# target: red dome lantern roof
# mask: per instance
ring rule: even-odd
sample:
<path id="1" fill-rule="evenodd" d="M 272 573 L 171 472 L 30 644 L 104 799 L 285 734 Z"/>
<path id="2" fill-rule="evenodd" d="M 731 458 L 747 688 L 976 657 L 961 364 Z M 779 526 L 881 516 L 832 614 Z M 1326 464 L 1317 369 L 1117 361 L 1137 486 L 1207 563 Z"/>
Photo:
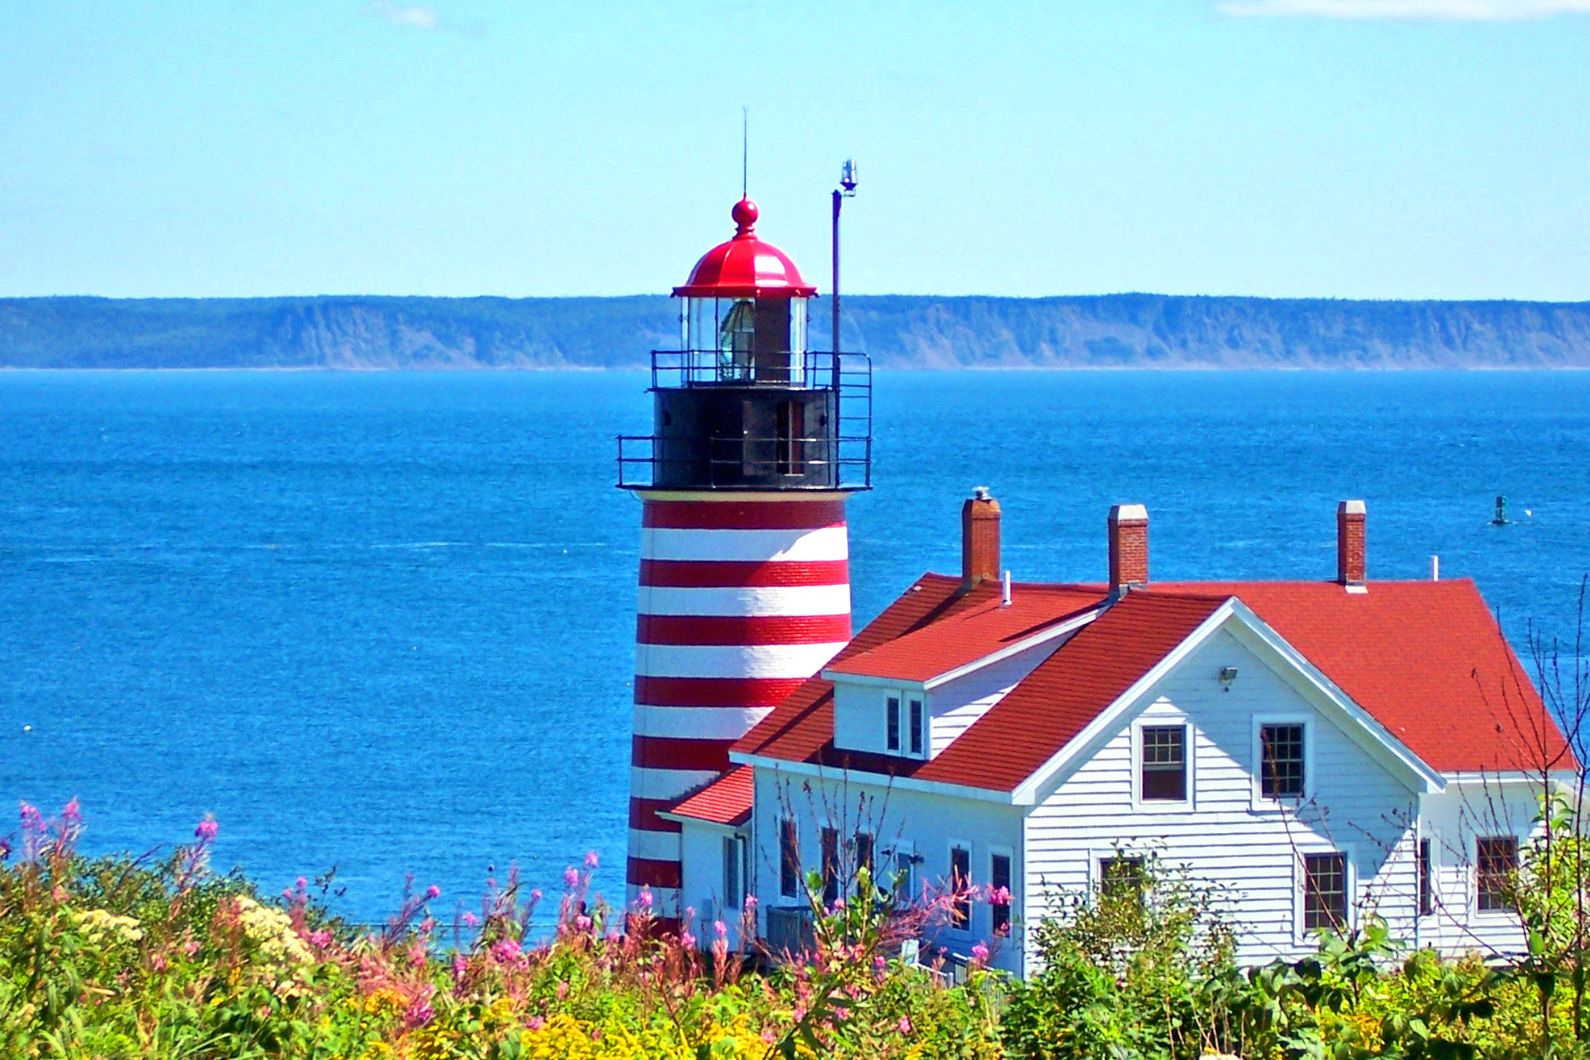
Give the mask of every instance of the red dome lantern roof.
<path id="1" fill-rule="evenodd" d="M 742 198 L 730 212 L 737 226 L 737 233 L 732 239 L 713 248 L 700 258 L 685 284 L 674 288 L 673 293 L 676 297 L 779 298 L 809 297 L 816 294 L 816 288 L 805 283 L 793 262 L 784 252 L 754 235 L 759 212 L 757 205 L 748 198 Z"/>

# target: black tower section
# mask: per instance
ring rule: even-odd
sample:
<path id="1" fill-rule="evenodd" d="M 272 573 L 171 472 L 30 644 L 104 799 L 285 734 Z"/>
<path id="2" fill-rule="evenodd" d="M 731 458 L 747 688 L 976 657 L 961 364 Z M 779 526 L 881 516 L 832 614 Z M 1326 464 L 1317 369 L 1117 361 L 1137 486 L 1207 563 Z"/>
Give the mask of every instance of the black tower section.
<path id="1" fill-rule="evenodd" d="M 870 489 L 871 386 L 870 363 L 865 355 L 799 350 L 805 320 L 792 329 L 792 313 L 805 314 L 804 298 L 764 297 L 708 302 L 706 320 L 685 329 L 687 340 L 706 331 L 716 337 L 716 348 L 653 352 L 651 389 L 654 399 L 653 434 L 620 437 L 620 486 L 629 489 L 780 491 L 846 491 Z"/>

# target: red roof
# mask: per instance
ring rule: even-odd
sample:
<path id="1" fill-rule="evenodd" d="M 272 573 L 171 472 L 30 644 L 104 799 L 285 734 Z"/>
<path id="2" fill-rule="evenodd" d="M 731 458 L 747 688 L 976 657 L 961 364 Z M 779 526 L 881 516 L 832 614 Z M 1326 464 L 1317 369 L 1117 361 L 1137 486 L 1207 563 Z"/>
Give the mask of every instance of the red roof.
<path id="1" fill-rule="evenodd" d="M 1005 607 L 996 593 L 926 626 L 866 651 L 842 657 L 825 669 L 837 673 L 924 683 L 938 676 L 1052 630 L 1080 614 L 1103 603 L 1107 597 L 1102 591 L 1071 586 L 1019 584 L 1013 586 L 1012 603 Z"/>
<path id="2" fill-rule="evenodd" d="M 1371 582 L 1366 593 L 1350 593 L 1335 582 L 1164 583 L 1128 593 L 1070 639 L 936 757 L 928 762 L 838 750 L 833 746 L 832 682 L 811 679 L 731 748 L 736 752 L 1003 791 L 1015 789 L 1234 595 L 1428 765 L 1441 773 L 1526 769 L 1546 761 L 1561 769 L 1574 765 L 1562 736 L 1473 584 L 1461 579 L 1441 582 Z M 865 674 L 869 658 L 913 662 L 921 673 L 936 668 L 927 649 L 934 644 L 959 659 L 955 628 L 972 628 L 998 599 L 998 586 L 984 585 L 958 597 L 959 578 L 927 574 L 856 637 L 829 668 Z M 1027 596 L 1052 593 L 1052 600 L 1100 598 L 1101 586 L 1023 587 Z M 887 652 L 884 646 L 908 641 L 911 648 Z"/>
<path id="3" fill-rule="evenodd" d="M 1365 593 L 1347 593 L 1335 582 L 1167 583 L 1150 587 L 1155 593 L 1233 594 L 1431 767 L 1442 772 L 1539 769 L 1543 760 L 1570 769 L 1575 761 L 1560 732 L 1472 579 L 1370 582 Z"/>
<path id="4" fill-rule="evenodd" d="M 753 770 L 748 765 L 731 769 L 705 787 L 677 803 L 668 812 L 678 815 L 724 825 L 737 826 L 749 820 L 753 799 Z"/>
<path id="5" fill-rule="evenodd" d="M 731 213 L 737 225 L 737 233 L 732 239 L 713 248 L 700 258 L 685 284 L 674 288 L 673 294 L 680 297 L 769 298 L 809 297 L 816 294 L 816 288 L 805 283 L 793 261 L 781 250 L 755 236 L 755 223 L 759 215 L 758 206 L 746 197 L 736 204 Z"/>

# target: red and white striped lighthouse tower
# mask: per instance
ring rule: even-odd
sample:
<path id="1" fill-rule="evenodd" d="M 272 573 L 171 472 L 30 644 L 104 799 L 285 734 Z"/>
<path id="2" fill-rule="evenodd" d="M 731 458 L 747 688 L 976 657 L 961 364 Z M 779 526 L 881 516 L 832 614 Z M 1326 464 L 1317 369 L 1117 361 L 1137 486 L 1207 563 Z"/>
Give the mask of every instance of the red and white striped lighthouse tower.
<path id="1" fill-rule="evenodd" d="M 744 198 L 732 208 L 737 234 L 700 257 L 687 282 L 672 292 L 681 302 L 681 350 L 652 352 L 653 434 L 620 438 L 620 483 L 643 500 L 627 875 L 631 897 L 647 886 L 664 917 L 679 913 L 680 825 L 656 815 L 728 769 L 728 747 L 838 651 L 851 635 L 845 500 L 849 492 L 870 487 L 870 368 L 864 356 L 806 349 L 808 300 L 816 293 L 786 254 L 756 236 L 757 206 Z"/>

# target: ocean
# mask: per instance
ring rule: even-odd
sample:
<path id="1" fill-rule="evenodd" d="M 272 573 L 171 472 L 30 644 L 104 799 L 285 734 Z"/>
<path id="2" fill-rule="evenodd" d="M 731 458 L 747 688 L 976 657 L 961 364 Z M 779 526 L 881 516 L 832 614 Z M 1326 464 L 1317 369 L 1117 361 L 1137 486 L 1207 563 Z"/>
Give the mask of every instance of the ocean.
<path id="1" fill-rule="evenodd" d="M 554 889 L 566 864 L 598 851 L 597 890 L 622 893 L 639 503 L 616 487 L 615 436 L 649 428 L 649 401 L 642 373 L 0 372 L 0 797 L 53 809 L 78 796 L 90 851 L 170 849 L 208 812 L 219 820 L 218 865 L 239 865 L 269 891 L 334 870 L 328 897 L 350 919 L 377 922 L 398 905 L 406 876 L 442 887 L 441 914 L 477 902 L 486 878 L 517 864 L 528 883 Z M 1371 578 L 1424 578 L 1438 553 L 1443 577 L 1473 577 L 1521 651 L 1529 633 L 1571 639 L 1580 580 L 1590 568 L 1590 373 L 881 372 L 876 379 L 874 490 L 850 501 L 854 610 L 859 627 L 924 570 L 958 571 L 959 505 L 974 485 L 989 485 L 1004 507 L 1004 558 L 1017 580 L 1104 578 L 1106 512 L 1113 502 L 1143 502 L 1149 509 L 1152 578 L 1333 578 L 1336 501 L 1365 498 Z M 1490 526 L 1495 495 L 1507 495 L 1511 525 Z"/>

